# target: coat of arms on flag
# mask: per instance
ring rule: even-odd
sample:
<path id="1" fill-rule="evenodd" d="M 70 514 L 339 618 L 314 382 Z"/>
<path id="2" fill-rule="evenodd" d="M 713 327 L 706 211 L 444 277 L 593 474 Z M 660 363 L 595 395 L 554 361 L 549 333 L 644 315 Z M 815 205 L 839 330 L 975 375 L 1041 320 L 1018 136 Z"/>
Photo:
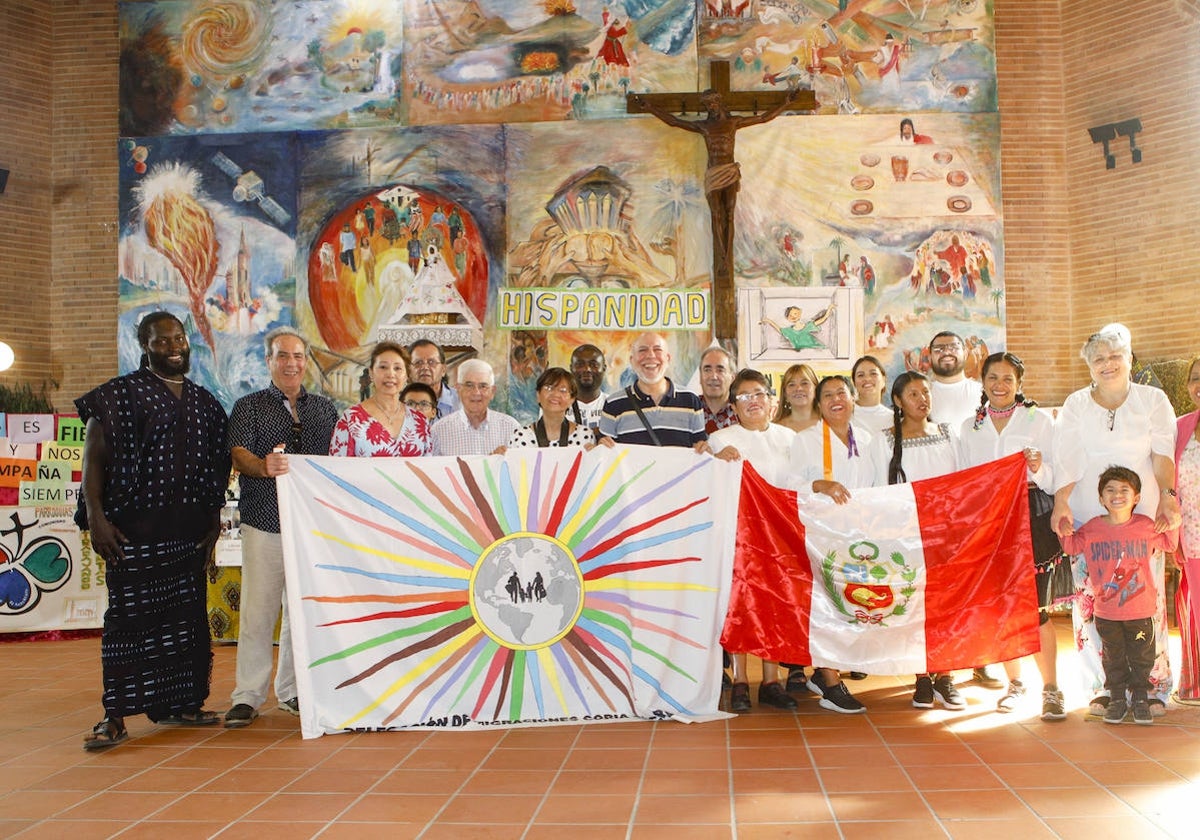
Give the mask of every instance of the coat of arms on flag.
<path id="1" fill-rule="evenodd" d="M 290 473 L 278 482 L 291 624 L 300 690 L 302 732 L 307 737 L 343 730 L 441 726 L 472 727 L 713 714 L 720 692 L 720 650 L 716 637 L 724 616 L 733 545 L 737 468 L 687 450 L 627 447 L 617 450 L 528 450 L 477 459 L 390 459 L 292 458 Z"/>

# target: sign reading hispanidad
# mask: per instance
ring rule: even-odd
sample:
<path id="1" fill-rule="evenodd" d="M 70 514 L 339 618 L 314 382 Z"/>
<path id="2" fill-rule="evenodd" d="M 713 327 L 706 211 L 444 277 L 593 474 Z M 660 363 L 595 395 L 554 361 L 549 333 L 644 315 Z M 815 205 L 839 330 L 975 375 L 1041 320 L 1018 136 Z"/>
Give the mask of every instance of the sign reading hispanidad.
<path id="1" fill-rule="evenodd" d="M 498 326 L 502 329 L 578 329 L 623 331 L 708 329 L 710 320 L 709 292 L 696 289 L 682 290 L 561 289 L 541 288 L 501 288 L 499 292 L 496 309 Z"/>

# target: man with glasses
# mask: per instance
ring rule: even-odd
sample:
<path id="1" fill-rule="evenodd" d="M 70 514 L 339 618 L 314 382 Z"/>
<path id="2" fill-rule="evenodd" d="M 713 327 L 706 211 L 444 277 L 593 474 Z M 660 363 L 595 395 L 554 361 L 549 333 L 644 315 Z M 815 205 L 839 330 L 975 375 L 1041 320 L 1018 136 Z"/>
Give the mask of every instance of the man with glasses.
<path id="1" fill-rule="evenodd" d="M 297 716 L 299 711 L 286 602 L 282 546 L 275 478 L 288 472 L 289 454 L 327 455 L 338 413 L 330 398 L 307 392 L 303 385 L 308 351 L 307 341 L 291 327 L 280 327 L 265 334 L 264 343 L 271 386 L 241 398 L 234 404 L 227 439 L 234 466 L 239 473 L 242 550 L 242 572 L 240 618 L 235 687 L 224 724 L 228 729 L 248 726 L 258 715 L 258 708 L 266 699 L 271 675 L 273 634 L 282 612 L 279 653 L 274 688 L 280 709 Z"/>
<path id="2" fill-rule="evenodd" d="M 738 421 L 738 417 L 730 398 L 730 388 L 736 369 L 730 354 L 721 347 L 713 346 L 704 351 L 700 360 L 700 380 L 706 433 L 711 436 L 716 430 L 735 425 Z"/>
<path id="3" fill-rule="evenodd" d="M 634 340 L 630 355 L 630 366 L 637 377 L 637 383 L 607 398 L 600 420 L 599 433 L 621 444 L 692 447 L 698 452 L 710 452 L 704 427 L 702 403 L 697 394 L 676 388 L 666 374 L 672 357 L 664 338 L 654 333 L 644 333 Z"/>
<path id="4" fill-rule="evenodd" d="M 982 386 L 980 381 L 965 377 L 966 346 L 962 338 L 953 332 L 943 331 L 934 336 L 929 345 L 932 402 L 931 419 L 939 423 L 948 423 L 951 429 L 957 430 L 968 417 L 972 417 L 981 404 Z"/>
<path id="5" fill-rule="evenodd" d="M 461 410 L 442 417 L 433 427 L 431 433 L 434 455 L 465 456 L 499 454 L 504 452 L 508 442 L 520 425 L 512 416 L 488 408 L 495 392 L 494 373 L 488 362 L 470 358 L 458 367 L 458 390 L 462 405 Z"/>
<path id="6" fill-rule="evenodd" d="M 966 345 L 961 336 L 949 331 L 943 331 L 934 336 L 929 345 L 931 382 L 930 387 L 932 401 L 930 419 L 940 423 L 948 423 L 951 429 L 960 429 L 967 418 L 974 416 L 981 404 L 982 384 L 978 381 L 965 376 Z M 999 689 L 1004 687 L 1004 682 L 989 672 L 987 666 L 973 668 L 972 681 L 985 688 Z"/>
<path id="7" fill-rule="evenodd" d="M 436 418 L 442 418 L 459 409 L 461 405 L 459 394 L 450 385 L 447 379 L 444 353 L 438 344 L 428 339 L 420 339 L 411 343 L 408 348 L 410 374 L 409 381 L 424 383 L 434 390 L 437 405 Z"/>
<path id="8" fill-rule="evenodd" d="M 600 416 L 607 396 L 602 390 L 606 368 L 606 361 L 602 351 L 593 344 L 584 344 L 575 348 L 570 358 L 570 370 L 578 386 L 578 394 L 572 408 L 572 416 L 577 425 L 586 426 L 594 430 L 598 427 Z"/>

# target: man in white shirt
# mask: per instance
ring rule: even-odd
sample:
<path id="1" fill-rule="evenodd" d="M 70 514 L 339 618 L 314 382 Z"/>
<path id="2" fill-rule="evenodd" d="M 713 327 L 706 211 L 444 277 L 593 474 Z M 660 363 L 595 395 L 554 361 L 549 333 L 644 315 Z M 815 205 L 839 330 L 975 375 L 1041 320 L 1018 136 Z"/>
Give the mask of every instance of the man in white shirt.
<path id="1" fill-rule="evenodd" d="M 963 338 L 952 331 L 941 331 L 929 343 L 932 405 L 931 418 L 936 422 L 949 424 L 951 429 L 958 430 L 968 418 L 973 417 L 981 404 L 982 384 L 977 380 L 967 378 L 964 373 L 966 348 Z M 985 665 L 973 669 L 972 681 L 986 688 L 999 689 L 1004 687 L 1004 683 L 989 673 Z"/>
<path id="2" fill-rule="evenodd" d="M 951 331 L 943 331 L 934 336 L 929 345 L 932 401 L 931 421 L 949 424 L 951 429 L 957 430 L 967 418 L 973 416 L 981 403 L 982 387 L 981 382 L 966 377 L 964 371 L 966 352 L 965 343 L 961 337 Z"/>
<path id="3" fill-rule="evenodd" d="M 602 390 L 606 368 L 606 362 L 603 352 L 593 344 L 584 344 L 575 348 L 570 358 L 570 370 L 578 385 L 578 394 L 572 409 L 571 415 L 577 424 L 594 429 L 598 428 L 599 420 L 607 395 Z"/>
<path id="4" fill-rule="evenodd" d="M 469 359 L 458 367 L 458 391 L 462 405 L 461 409 L 445 416 L 432 426 L 431 436 L 434 455 L 470 456 L 503 453 L 512 435 L 520 425 L 514 418 L 504 413 L 492 410 L 488 407 L 495 393 L 494 372 L 488 363 L 478 359 Z"/>

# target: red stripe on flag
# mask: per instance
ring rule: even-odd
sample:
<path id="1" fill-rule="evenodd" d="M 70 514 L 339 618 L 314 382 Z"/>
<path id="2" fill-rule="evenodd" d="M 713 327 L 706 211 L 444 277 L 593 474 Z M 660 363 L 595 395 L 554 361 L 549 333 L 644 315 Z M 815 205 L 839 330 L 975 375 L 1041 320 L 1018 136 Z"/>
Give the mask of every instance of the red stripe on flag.
<path id="1" fill-rule="evenodd" d="M 747 462 L 743 462 L 738 514 L 733 580 L 726 620 L 721 639 L 722 647 L 731 652 L 752 654 L 768 660 L 809 664 L 809 616 L 813 579 L 805 544 L 805 530 L 799 519 L 796 492 L 775 488 L 760 477 Z"/>
<path id="2" fill-rule="evenodd" d="M 926 651 L 929 672 L 938 672 L 1010 660 L 1039 650 L 1037 600 L 1029 522 L 1025 457 L 1021 452 L 984 465 L 912 484 L 920 525 L 926 569 Z"/>

